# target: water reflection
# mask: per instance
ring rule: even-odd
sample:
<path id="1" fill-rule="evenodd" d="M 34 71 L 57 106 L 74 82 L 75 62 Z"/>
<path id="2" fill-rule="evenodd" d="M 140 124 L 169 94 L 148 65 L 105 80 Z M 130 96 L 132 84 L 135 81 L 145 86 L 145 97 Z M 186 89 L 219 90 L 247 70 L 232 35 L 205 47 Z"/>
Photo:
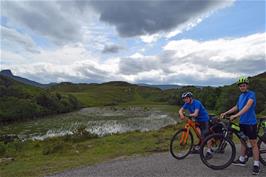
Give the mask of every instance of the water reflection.
<path id="1" fill-rule="evenodd" d="M 121 133 L 138 130 L 141 131 L 157 130 L 165 126 L 176 123 L 175 119 L 164 112 L 152 109 L 146 110 L 140 107 L 136 107 L 128 109 L 116 108 L 115 109 L 106 107 L 104 108 L 85 108 L 74 114 L 73 113 L 67 114 L 61 117 L 55 117 L 51 119 L 44 119 L 37 123 L 33 122 L 26 124 L 21 128 L 22 130 L 19 136 L 23 139 L 43 140 L 50 137 L 55 137 L 59 136 L 72 135 L 80 126 L 85 127 L 85 130 L 93 134 L 100 136 L 117 133 Z M 10 126 L 5 128 L 10 129 Z"/>

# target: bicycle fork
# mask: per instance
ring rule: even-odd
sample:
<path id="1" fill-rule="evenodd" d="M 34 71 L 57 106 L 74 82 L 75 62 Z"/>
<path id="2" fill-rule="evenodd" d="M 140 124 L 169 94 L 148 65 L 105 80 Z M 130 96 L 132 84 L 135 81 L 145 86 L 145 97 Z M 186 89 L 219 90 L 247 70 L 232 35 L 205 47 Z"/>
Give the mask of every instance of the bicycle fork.
<path id="1" fill-rule="evenodd" d="M 189 135 L 189 130 L 187 127 L 185 132 L 184 130 L 181 137 L 179 144 L 180 142 L 180 145 L 185 145 L 187 143 L 188 133 Z"/>

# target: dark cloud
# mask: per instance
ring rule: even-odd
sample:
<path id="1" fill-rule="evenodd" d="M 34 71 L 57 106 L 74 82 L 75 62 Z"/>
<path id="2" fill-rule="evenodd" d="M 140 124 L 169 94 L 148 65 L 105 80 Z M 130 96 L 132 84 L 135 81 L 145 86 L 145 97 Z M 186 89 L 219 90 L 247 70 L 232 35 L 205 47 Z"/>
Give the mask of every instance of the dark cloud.
<path id="1" fill-rule="evenodd" d="M 141 57 L 137 58 L 124 58 L 120 60 L 119 69 L 119 71 L 121 74 L 130 75 L 132 74 L 133 75 L 137 74 L 141 72 L 145 72 L 153 70 L 157 70 L 161 68 L 162 67 L 160 64 L 160 60 L 159 60 L 155 57 Z"/>
<path id="2" fill-rule="evenodd" d="M 103 50 L 102 53 L 117 53 L 121 50 L 124 49 L 120 46 L 116 45 L 105 45 Z"/>
<path id="3" fill-rule="evenodd" d="M 94 18 L 95 12 L 100 14 L 100 20 L 109 24 L 114 25 L 120 35 L 128 37 L 149 34 L 153 34 L 162 31 L 168 31 L 203 15 L 210 11 L 231 3 L 231 1 L 215 1 L 211 0 L 193 1 L 176 0 L 166 1 L 134 1 L 130 0 L 120 1 L 93 1 L 3 1 L 1 4 L 2 16 L 6 16 L 8 20 L 16 23 L 48 38 L 58 45 L 73 42 L 81 41 L 83 37 L 82 27 L 90 22 L 89 18 Z"/>
<path id="4" fill-rule="evenodd" d="M 147 1 L 91 1 L 90 3 L 100 14 L 100 20 L 115 26 L 120 35 L 125 37 L 129 37 L 149 34 L 153 34 L 162 31 L 168 31 L 177 27 L 182 24 L 201 16 L 212 10 L 219 8 L 232 3 L 231 1 L 222 1 L 204 0 L 192 1 L 188 0 L 154 1 L 145 0 Z"/>
<path id="5" fill-rule="evenodd" d="M 255 73 L 259 73 L 264 72 L 266 71 L 266 59 L 265 55 L 260 55 L 262 56 L 252 56 L 252 58 L 244 58 L 240 60 L 234 60 L 234 59 L 222 62 L 209 62 L 208 66 L 216 69 L 231 73 L 241 73 L 245 74 L 252 75 Z"/>
<path id="6" fill-rule="evenodd" d="M 79 41 L 81 38 L 79 19 L 74 17 L 76 17 L 75 14 L 78 11 L 71 8 L 68 3 L 62 4 L 50 1 L 29 1 L 23 2 L 25 1 L 20 2 L 16 1 L 3 1 L 1 9 L 4 12 L 1 14 L 9 18 L 7 19 L 13 21 L 23 26 L 28 28 L 33 31 L 43 35 L 58 44 L 62 44 L 66 43 L 70 41 Z"/>

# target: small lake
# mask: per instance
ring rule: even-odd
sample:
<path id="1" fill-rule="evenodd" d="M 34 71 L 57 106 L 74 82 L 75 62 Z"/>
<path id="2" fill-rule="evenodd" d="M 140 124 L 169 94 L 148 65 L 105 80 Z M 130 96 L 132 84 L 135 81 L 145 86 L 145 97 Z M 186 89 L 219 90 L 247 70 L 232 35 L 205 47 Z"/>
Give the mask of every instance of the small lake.
<path id="1" fill-rule="evenodd" d="M 84 108 L 76 112 L 58 115 L 36 120 L 23 123 L 13 124 L 1 127 L 0 131 L 0 135 L 9 134 L 14 134 L 18 135 L 20 139 L 27 139 L 42 140 L 51 137 L 70 135 L 79 127 L 85 127 L 85 130 L 91 133 L 101 136 L 117 133 L 121 133 L 138 130 L 141 131 L 157 130 L 168 125 L 176 124 L 177 120 L 174 116 L 164 111 L 162 111 L 156 108 L 148 107 L 134 107 L 131 106 L 127 107 L 104 107 Z"/>

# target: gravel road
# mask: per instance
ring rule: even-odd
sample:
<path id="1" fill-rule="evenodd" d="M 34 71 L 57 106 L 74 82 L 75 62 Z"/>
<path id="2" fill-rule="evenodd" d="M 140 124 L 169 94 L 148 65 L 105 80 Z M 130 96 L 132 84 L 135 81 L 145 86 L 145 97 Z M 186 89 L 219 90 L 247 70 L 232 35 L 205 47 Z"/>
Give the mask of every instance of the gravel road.
<path id="1" fill-rule="evenodd" d="M 142 156 L 126 157 L 120 158 L 92 166 L 78 168 L 65 171 L 61 173 L 55 174 L 49 177 L 180 177 L 196 177 L 200 176 L 209 177 L 237 177 L 254 176 L 251 171 L 253 163 L 252 159 L 250 159 L 246 167 L 241 167 L 232 165 L 227 168 L 223 170 L 217 171 L 210 169 L 202 163 L 198 154 L 189 155 L 186 159 L 182 160 L 177 160 L 172 157 L 169 153 L 157 153 L 147 156 Z M 259 176 L 266 176 L 266 168 L 261 165 L 261 171 Z"/>

